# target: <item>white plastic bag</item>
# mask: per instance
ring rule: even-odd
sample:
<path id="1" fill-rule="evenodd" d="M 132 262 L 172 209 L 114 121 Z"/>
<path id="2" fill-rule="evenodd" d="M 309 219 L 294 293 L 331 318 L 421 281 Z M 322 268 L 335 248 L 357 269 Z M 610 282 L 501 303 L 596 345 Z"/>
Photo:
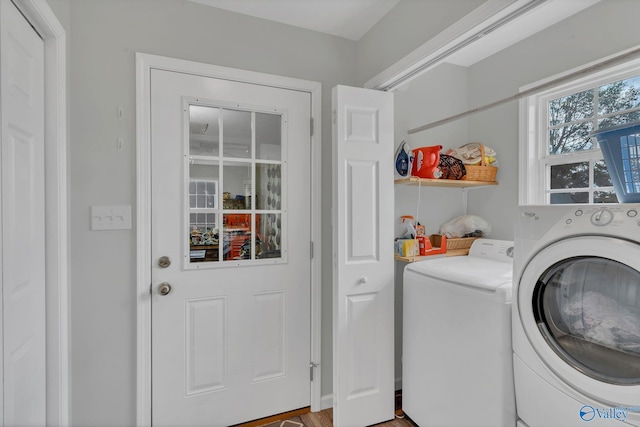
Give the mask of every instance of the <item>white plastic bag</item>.
<path id="1" fill-rule="evenodd" d="M 480 232 L 483 237 L 489 235 L 491 231 L 491 225 L 481 217 L 474 215 L 464 215 L 453 219 L 443 224 L 440 228 L 440 233 L 448 238 L 459 238 L 475 232 Z"/>

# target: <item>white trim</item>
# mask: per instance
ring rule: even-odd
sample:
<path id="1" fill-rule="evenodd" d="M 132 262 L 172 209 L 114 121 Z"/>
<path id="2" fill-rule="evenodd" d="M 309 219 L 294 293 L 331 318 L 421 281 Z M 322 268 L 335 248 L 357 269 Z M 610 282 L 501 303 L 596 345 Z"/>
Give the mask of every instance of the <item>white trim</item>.
<path id="1" fill-rule="evenodd" d="M 321 405 L 319 410 L 323 410 L 331 408 L 333 408 L 333 393 L 328 393 L 330 394 L 323 395 L 321 398 Z"/>
<path id="2" fill-rule="evenodd" d="M 45 58 L 45 162 L 46 221 L 45 228 L 46 252 L 47 368 L 47 426 L 69 426 L 70 401 L 69 368 L 68 262 L 67 154 L 66 143 L 67 134 L 66 73 L 66 37 L 64 29 L 45 0 L 12 0 L 44 39 Z"/>
<path id="3" fill-rule="evenodd" d="M 527 5 L 530 0 L 489 0 L 428 41 L 364 84 L 364 88 L 383 90 L 392 90 L 444 62 L 445 58 L 454 53 L 452 49 L 472 38 L 471 42 L 475 41 L 474 35 L 513 12 Z"/>
<path id="4" fill-rule="evenodd" d="M 150 119 L 150 70 L 155 69 L 188 73 L 243 82 L 253 83 L 307 92 L 311 93 L 311 113 L 315 123 L 315 129 L 311 138 L 311 214 L 311 239 L 314 243 L 314 256 L 311 262 L 311 353 L 312 361 L 321 365 L 321 204 L 321 83 L 223 67 L 142 53 L 136 53 L 136 121 L 137 143 L 136 147 L 137 165 L 137 350 L 137 405 L 136 426 L 141 427 L 151 426 L 151 302 L 150 293 L 152 261 L 149 242 L 151 238 Z M 321 411 L 321 366 L 314 371 L 314 380 L 311 385 L 311 411 Z"/>
<path id="5" fill-rule="evenodd" d="M 547 155 L 542 143 L 547 139 L 541 137 L 546 131 L 546 112 L 543 107 L 547 101 L 601 85 L 611 81 L 621 80 L 640 74 L 640 58 L 633 59 L 607 67 L 603 67 L 597 71 L 586 73 L 602 64 L 638 50 L 639 45 L 626 50 L 529 84 L 518 88 L 521 93 L 531 90 L 537 87 L 544 87 L 556 80 L 561 81 L 575 74 L 579 75 L 584 71 L 585 75 L 559 84 L 519 100 L 519 190 L 518 197 L 519 205 L 542 204 L 547 204 L 547 197 L 545 193 L 547 176 L 545 167 L 556 162 Z M 594 158 L 600 150 L 595 150 L 582 155 L 577 153 L 568 153 L 562 157 L 566 158 L 572 157 L 582 161 Z M 568 160 L 561 163 L 569 163 L 572 161 Z"/>

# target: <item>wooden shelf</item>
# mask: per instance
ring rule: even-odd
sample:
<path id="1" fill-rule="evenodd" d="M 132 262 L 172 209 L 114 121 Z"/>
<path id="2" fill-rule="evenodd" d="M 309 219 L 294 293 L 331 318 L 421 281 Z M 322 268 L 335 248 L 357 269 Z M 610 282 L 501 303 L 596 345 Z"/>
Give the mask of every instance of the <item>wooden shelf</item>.
<path id="1" fill-rule="evenodd" d="M 421 186 L 443 187 L 456 188 L 476 187 L 487 186 L 492 186 L 499 185 L 497 181 L 490 182 L 484 181 L 453 180 L 449 179 L 432 179 L 413 177 L 396 179 L 395 184 Z"/>
<path id="2" fill-rule="evenodd" d="M 425 256 L 406 257 L 402 257 L 395 255 L 395 260 L 405 262 L 415 262 L 436 257 L 440 257 L 445 256 L 447 257 L 452 256 L 461 256 L 468 255 L 469 248 L 465 249 L 458 249 L 450 250 L 443 254 L 437 254 Z"/>

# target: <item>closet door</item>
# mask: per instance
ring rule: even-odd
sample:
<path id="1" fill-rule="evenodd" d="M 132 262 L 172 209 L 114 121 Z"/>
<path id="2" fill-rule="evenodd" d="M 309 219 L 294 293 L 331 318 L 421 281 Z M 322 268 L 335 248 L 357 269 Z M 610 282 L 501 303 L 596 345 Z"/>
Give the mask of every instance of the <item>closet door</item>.
<path id="1" fill-rule="evenodd" d="M 338 86 L 333 91 L 333 250 L 334 256 L 333 301 L 333 341 L 334 355 L 333 368 L 334 426 L 371 425 L 392 419 L 394 415 L 394 279 L 393 234 L 394 198 L 393 177 L 393 94 L 366 89 Z"/>
<path id="2" fill-rule="evenodd" d="M 0 343 L 3 365 L 0 375 L 0 424 L 7 426 L 30 426 L 45 425 L 46 409 L 45 284 L 45 257 L 44 126 L 44 42 L 10 0 L 0 0 L 0 90 L 1 96 L 0 195 Z"/>

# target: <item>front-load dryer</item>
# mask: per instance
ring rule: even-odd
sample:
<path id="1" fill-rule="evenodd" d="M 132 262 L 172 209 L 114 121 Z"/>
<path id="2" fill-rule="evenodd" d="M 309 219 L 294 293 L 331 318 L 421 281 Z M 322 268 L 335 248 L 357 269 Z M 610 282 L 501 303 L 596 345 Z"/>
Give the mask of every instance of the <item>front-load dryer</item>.
<path id="1" fill-rule="evenodd" d="M 516 224 L 514 261 L 513 336 L 514 374 L 518 417 L 530 427 L 565 426 L 640 426 L 640 204 L 617 204 L 613 205 L 577 205 L 520 206 Z"/>

